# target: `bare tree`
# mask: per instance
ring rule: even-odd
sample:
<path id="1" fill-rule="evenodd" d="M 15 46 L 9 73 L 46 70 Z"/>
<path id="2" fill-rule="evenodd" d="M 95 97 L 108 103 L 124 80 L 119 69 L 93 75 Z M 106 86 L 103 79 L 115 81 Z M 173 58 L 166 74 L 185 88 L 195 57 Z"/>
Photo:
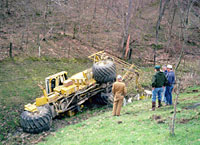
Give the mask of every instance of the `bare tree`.
<path id="1" fill-rule="evenodd" d="M 95 3 L 93 15 L 93 19 L 97 18 L 96 17 L 97 4 L 97 0 L 95 2 Z"/>
<path id="2" fill-rule="evenodd" d="M 172 17 L 169 23 L 170 23 L 170 25 L 168 39 L 167 48 L 166 46 L 165 52 L 168 50 L 171 43 L 172 32 L 174 21 L 175 16 L 177 11 L 177 5 L 175 4 L 175 0 L 173 0 L 173 12 Z"/>
<path id="3" fill-rule="evenodd" d="M 180 2 L 182 1 L 180 0 L 178 0 L 178 5 L 177 3 L 180 12 L 179 13 L 180 24 L 181 28 L 180 27 L 181 31 L 182 36 L 181 34 L 182 38 L 183 36 L 182 46 L 179 58 L 177 63 L 175 69 L 179 69 L 178 68 L 181 62 L 182 58 L 184 54 L 185 48 L 185 46 L 188 41 L 188 30 L 189 26 L 188 21 L 189 14 L 191 10 L 193 5 L 196 0 L 193 0 L 189 1 L 187 5 L 186 6 L 187 10 L 186 12 L 182 9 L 181 4 L 184 4 Z"/>
<path id="4" fill-rule="evenodd" d="M 175 135 L 174 128 L 175 130 L 175 126 L 176 114 L 176 109 L 179 95 L 180 91 L 180 82 L 181 81 L 177 80 L 177 89 L 175 101 L 174 106 L 174 111 L 172 119 L 172 124 L 170 129 L 170 133 L 173 135 Z"/>
<path id="5" fill-rule="evenodd" d="M 122 47 L 123 53 L 122 57 L 124 57 L 125 54 L 126 42 L 128 38 L 128 33 L 131 17 L 131 15 L 133 7 L 133 0 L 129 0 L 128 11 L 129 12 L 125 13 L 126 15 L 124 23 L 123 34 L 122 41 L 122 45 L 121 43 Z"/>
<path id="6" fill-rule="evenodd" d="M 154 66 L 156 63 L 156 54 L 158 42 L 158 32 L 160 28 L 160 23 L 162 20 L 162 18 L 164 14 L 166 7 L 170 0 L 166 0 L 164 4 L 163 5 L 163 0 L 160 0 L 160 1 L 159 16 L 157 21 L 156 28 L 156 47 L 154 47 Z"/>

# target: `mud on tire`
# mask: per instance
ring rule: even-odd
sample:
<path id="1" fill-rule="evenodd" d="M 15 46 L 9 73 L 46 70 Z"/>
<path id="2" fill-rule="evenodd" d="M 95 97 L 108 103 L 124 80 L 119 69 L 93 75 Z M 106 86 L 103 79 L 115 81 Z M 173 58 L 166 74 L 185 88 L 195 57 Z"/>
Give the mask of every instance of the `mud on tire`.
<path id="1" fill-rule="evenodd" d="M 116 67 L 114 63 L 112 62 L 114 61 L 108 60 L 104 60 L 100 61 L 96 63 L 93 64 L 92 70 L 94 79 L 98 82 L 96 83 L 101 83 L 114 82 L 116 78 Z"/>
<path id="2" fill-rule="evenodd" d="M 107 105 L 112 106 L 113 104 L 113 97 L 111 93 L 102 93 L 101 95 L 95 98 L 95 102 L 100 105 Z"/>
<path id="3" fill-rule="evenodd" d="M 21 118 L 20 123 L 23 130 L 24 131 L 30 133 L 40 133 L 40 132 L 49 130 L 51 126 L 52 122 L 52 117 L 51 113 L 49 109 L 45 107 L 38 107 L 38 112 L 34 112 L 34 113 L 27 111 L 22 112 L 21 116 L 20 116 Z"/>
<path id="4" fill-rule="evenodd" d="M 112 89 L 112 85 L 108 86 L 107 87 L 104 91 L 100 92 L 97 96 L 95 96 L 94 100 L 96 101 L 94 102 L 100 105 L 105 105 L 112 106 L 113 105 L 114 97 L 113 99 Z"/>

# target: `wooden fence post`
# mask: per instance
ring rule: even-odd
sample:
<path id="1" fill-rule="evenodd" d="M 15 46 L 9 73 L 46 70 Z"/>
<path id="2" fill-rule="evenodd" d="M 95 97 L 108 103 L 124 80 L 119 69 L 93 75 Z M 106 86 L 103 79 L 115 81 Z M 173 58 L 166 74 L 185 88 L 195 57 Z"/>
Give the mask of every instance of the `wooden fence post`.
<path id="1" fill-rule="evenodd" d="M 68 59 L 70 56 L 70 51 L 71 47 L 69 43 L 68 54 Z"/>
<path id="2" fill-rule="evenodd" d="M 41 56 L 41 52 L 40 41 L 39 32 L 37 36 L 37 41 L 38 41 L 37 43 L 38 47 L 38 56 L 40 57 Z"/>
<path id="3" fill-rule="evenodd" d="M 9 53 L 10 58 L 14 58 L 12 56 L 12 42 L 10 42 L 10 46 Z"/>

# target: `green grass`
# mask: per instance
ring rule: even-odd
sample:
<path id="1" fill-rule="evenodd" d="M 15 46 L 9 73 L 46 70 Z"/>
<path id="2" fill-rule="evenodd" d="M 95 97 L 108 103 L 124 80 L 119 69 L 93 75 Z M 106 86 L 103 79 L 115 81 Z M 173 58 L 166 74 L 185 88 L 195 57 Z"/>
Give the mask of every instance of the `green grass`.
<path id="1" fill-rule="evenodd" d="M 164 107 L 158 109 L 154 112 L 148 110 L 151 108 L 151 100 L 136 101 L 122 108 L 121 117 L 115 117 L 111 116 L 111 111 L 107 112 L 95 117 L 90 118 L 87 120 L 77 124 L 65 127 L 54 133 L 46 138 L 44 142 L 38 143 L 41 145 L 52 145 L 50 144 L 59 145 L 65 144 L 72 145 L 94 145 L 103 144 L 107 145 L 114 144 L 148 144 L 153 145 L 157 144 L 172 145 L 176 144 L 185 145 L 191 144 L 196 145 L 200 143 L 200 107 L 190 110 L 185 109 L 186 106 L 189 106 L 200 101 L 200 85 L 194 88 L 188 88 L 191 89 L 195 89 L 199 90 L 199 92 L 195 93 L 184 93 L 180 95 L 179 99 L 179 103 L 177 106 L 177 111 L 175 130 L 175 136 L 171 136 L 169 132 L 169 125 L 171 124 L 171 120 L 173 108 L 172 106 Z M 164 123 L 157 123 L 158 120 L 152 119 L 154 115 L 160 116 Z M 184 119 L 189 121 L 181 123 Z"/>
<path id="2" fill-rule="evenodd" d="M 32 103 L 36 97 L 40 97 L 42 95 L 42 91 L 40 89 L 37 85 L 41 81 L 44 83 L 45 78 L 51 75 L 64 70 L 68 72 L 69 76 L 92 66 L 92 64 L 89 60 L 85 59 L 69 59 L 71 60 L 63 59 L 59 59 L 44 57 L 40 58 L 32 58 L 28 58 L 24 59 L 15 57 L 13 61 L 9 59 L 0 62 L 0 140 L 6 139 L 6 135 L 16 129 L 19 125 L 19 117 L 24 108 L 24 105 L 28 103 Z"/>
<path id="3" fill-rule="evenodd" d="M 107 112 L 82 122 L 75 125 L 71 125 L 65 128 L 61 129 L 57 132 L 52 132 L 53 136 L 49 136 L 43 144 L 119 144 L 168 144 L 166 143 L 173 144 L 195 144 L 199 138 L 195 132 L 199 131 L 198 122 L 200 120 L 195 118 L 199 112 L 199 109 L 189 110 L 185 110 L 184 107 L 200 101 L 197 93 L 195 94 L 191 92 L 196 89 L 200 90 L 200 87 L 196 86 L 196 87 L 189 88 L 182 94 L 180 99 L 181 103 L 178 105 L 178 109 L 182 113 L 178 113 L 177 116 L 179 123 L 182 118 L 191 120 L 186 124 L 178 124 L 175 137 L 171 137 L 168 130 L 171 116 L 172 107 L 167 107 L 160 109 L 155 112 L 150 112 L 149 109 L 151 105 L 150 100 L 135 102 L 123 108 L 121 117 L 112 117 L 111 112 Z M 48 76 L 64 70 L 69 72 L 69 76 L 90 67 L 92 63 L 86 59 L 71 59 L 69 60 L 65 58 L 59 59 L 45 57 L 39 58 L 35 57 L 23 58 L 19 58 L 15 57 L 13 61 L 9 59 L 0 62 L 0 140 L 8 140 L 8 133 L 13 133 L 19 126 L 19 117 L 24 108 L 25 104 L 34 102 L 35 98 L 41 96 L 42 92 L 37 85 L 41 80 L 44 84 L 44 79 Z M 154 72 L 152 67 L 141 68 L 142 72 L 140 74 L 140 82 L 143 86 L 149 88 L 151 81 L 151 77 Z M 156 121 L 151 119 L 153 114 L 161 115 L 165 122 L 165 124 L 157 124 Z M 134 81 L 129 84 L 130 88 L 130 93 L 133 93 Z M 192 136 L 188 140 L 183 136 L 188 136 Z M 121 124 L 116 123 L 122 120 Z M 190 134 L 193 130 L 194 134 Z M 177 143 L 180 139 L 181 143 Z M 182 131 L 186 134 L 181 134 Z M 157 139 L 160 135 L 160 140 Z M 190 92 L 192 93 L 185 93 Z"/>

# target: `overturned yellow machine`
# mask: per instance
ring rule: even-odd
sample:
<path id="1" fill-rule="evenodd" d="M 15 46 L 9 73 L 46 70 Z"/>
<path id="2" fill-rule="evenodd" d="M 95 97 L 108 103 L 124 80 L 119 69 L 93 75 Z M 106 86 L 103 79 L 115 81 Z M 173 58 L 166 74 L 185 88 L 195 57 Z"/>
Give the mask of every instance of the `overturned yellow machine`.
<path id="1" fill-rule="evenodd" d="M 134 66 L 125 62 L 125 61 L 119 59 L 112 56 L 106 55 L 105 51 L 101 51 L 88 57 L 94 62 L 92 67 L 76 74 L 68 78 L 68 75 L 66 71 L 63 71 L 48 77 L 45 80 L 45 89 L 40 84 L 39 86 L 43 91 L 43 96 L 36 99 L 35 103 L 25 105 L 24 112 L 22 112 L 20 122 L 21 126 L 25 132 L 34 133 L 39 133 L 46 130 L 50 129 L 52 123 L 52 119 L 59 115 L 61 113 L 66 112 L 70 115 L 72 115 L 74 110 L 78 111 L 83 107 L 83 103 L 88 100 L 92 98 L 96 101 L 101 104 L 112 104 L 113 99 L 112 92 L 112 85 L 116 78 L 116 68 L 115 63 L 120 63 L 126 66 L 130 70 L 126 70 L 124 78 L 129 75 L 130 71 Z"/>

